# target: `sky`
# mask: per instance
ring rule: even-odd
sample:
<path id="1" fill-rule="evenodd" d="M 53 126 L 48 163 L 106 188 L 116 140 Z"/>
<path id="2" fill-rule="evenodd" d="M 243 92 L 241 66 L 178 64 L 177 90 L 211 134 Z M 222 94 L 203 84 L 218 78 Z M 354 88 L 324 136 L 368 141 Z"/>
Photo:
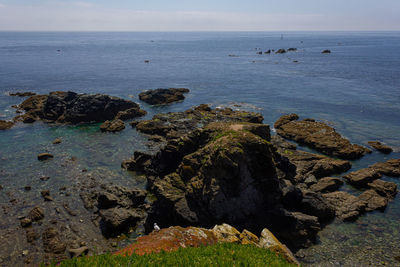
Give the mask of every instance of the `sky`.
<path id="1" fill-rule="evenodd" d="M 80 1 L 72 0 L 0 0 L 0 31 L 400 31 L 400 0 L 280 0 L 139 0 L 84 0 Z"/>

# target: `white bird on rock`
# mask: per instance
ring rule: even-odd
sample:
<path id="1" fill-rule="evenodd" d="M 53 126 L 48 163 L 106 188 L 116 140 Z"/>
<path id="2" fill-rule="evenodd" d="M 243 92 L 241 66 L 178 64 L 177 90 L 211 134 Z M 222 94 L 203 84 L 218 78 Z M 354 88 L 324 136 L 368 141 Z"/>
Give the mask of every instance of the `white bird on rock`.
<path id="1" fill-rule="evenodd" d="M 155 231 L 159 231 L 160 229 L 160 227 L 156 224 L 158 223 L 154 223 L 154 229 Z"/>

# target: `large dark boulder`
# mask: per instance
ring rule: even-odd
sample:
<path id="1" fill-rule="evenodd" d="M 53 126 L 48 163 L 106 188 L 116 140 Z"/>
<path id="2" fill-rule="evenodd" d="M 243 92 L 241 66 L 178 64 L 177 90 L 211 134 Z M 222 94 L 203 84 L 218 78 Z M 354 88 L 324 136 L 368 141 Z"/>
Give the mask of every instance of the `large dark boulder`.
<path id="1" fill-rule="evenodd" d="M 107 120 L 112 120 L 118 116 L 118 119 L 128 119 L 144 115 L 145 111 L 141 110 L 137 103 L 119 98 L 101 94 L 79 94 L 72 92 L 66 92 L 59 91 L 52 92 L 48 95 L 36 95 L 29 98 L 19 105 L 19 110 L 24 110 L 26 114 L 18 116 L 17 120 L 26 122 L 27 118 L 32 121 L 37 120 L 42 120 L 47 122 L 70 123 L 72 124 L 90 122 L 103 122 Z"/>
<path id="2" fill-rule="evenodd" d="M 188 93 L 190 89 L 184 88 L 170 88 L 168 89 L 161 89 L 147 90 L 139 94 L 139 99 L 147 103 L 152 105 L 167 104 L 185 99 L 184 93 Z"/>

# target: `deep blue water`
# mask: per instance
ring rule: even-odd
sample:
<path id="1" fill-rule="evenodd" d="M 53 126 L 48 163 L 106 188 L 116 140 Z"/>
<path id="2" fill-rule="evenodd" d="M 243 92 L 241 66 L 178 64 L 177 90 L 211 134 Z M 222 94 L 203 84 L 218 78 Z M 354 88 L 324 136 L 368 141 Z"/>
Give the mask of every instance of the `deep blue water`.
<path id="1" fill-rule="evenodd" d="M 370 140 L 380 140 L 393 147 L 396 151 L 387 157 L 376 152 L 354 163 L 355 168 L 365 167 L 373 162 L 400 157 L 400 32 L 297 32 L 275 33 L 268 32 L 202 33 L 26 33 L 0 32 L 0 119 L 9 119 L 16 115 L 10 106 L 21 102 L 22 98 L 6 96 L 8 91 L 31 91 L 42 93 L 58 90 L 69 90 L 77 92 L 104 93 L 138 101 L 137 96 L 140 91 L 153 88 L 186 87 L 191 90 L 185 101 L 164 107 L 153 107 L 140 103 L 149 112 L 148 117 L 160 112 L 181 111 L 201 103 L 208 103 L 215 106 L 242 103 L 244 108 L 262 112 L 266 123 L 271 124 L 284 113 L 296 112 L 302 117 L 309 117 L 330 122 L 338 131 L 355 143 L 364 144 Z M 58 177 L 47 184 L 53 187 L 67 183 L 68 171 L 60 169 L 58 161 L 42 164 L 35 159 L 38 152 L 49 151 L 63 158 L 78 157 L 78 168 L 105 168 L 117 174 L 112 180 L 125 184 L 143 184 L 143 180 L 120 169 L 120 162 L 131 155 L 135 149 L 144 149 L 144 137 L 129 128 L 118 134 L 103 134 L 98 131 L 98 125 L 78 126 L 50 126 L 40 122 L 33 125 L 18 125 L 11 130 L 0 132 L 0 183 L 5 188 L 0 194 L 0 201 L 7 202 L 6 190 L 22 193 L 22 187 L 28 183 L 38 190 L 44 186 L 34 178 L 44 174 Z M 341 257 L 341 264 L 348 264 L 360 247 L 377 246 L 375 250 L 396 251 L 384 258 L 379 251 L 376 263 L 386 261 L 393 263 L 393 255 L 399 252 L 400 233 L 393 232 L 400 221 L 400 201 L 398 196 L 389 206 L 385 213 L 373 213 L 359 220 L 366 220 L 371 227 L 377 225 L 389 229 L 382 245 L 373 231 L 367 242 L 363 236 L 369 229 L 357 230 L 354 225 L 334 223 L 321 233 L 321 243 L 311 249 L 315 255 L 309 262 L 325 263 L 323 259 Z M 280 55 L 257 55 L 256 51 L 294 47 L 298 51 Z M 343 233 L 360 242 L 356 244 L 338 241 L 328 236 Z M 25 198 L 38 202 L 40 198 L 33 189 Z M 50 141 L 57 137 L 63 137 L 62 146 L 53 146 Z M 323 49 L 330 49 L 332 54 L 320 54 Z M 331 250 L 339 244 L 347 249 Z M 21 205 L 20 209 L 27 209 L 30 205 Z M 150 59 L 149 65 L 143 62 Z M 360 258 L 367 253 L 362 251 Z"/>

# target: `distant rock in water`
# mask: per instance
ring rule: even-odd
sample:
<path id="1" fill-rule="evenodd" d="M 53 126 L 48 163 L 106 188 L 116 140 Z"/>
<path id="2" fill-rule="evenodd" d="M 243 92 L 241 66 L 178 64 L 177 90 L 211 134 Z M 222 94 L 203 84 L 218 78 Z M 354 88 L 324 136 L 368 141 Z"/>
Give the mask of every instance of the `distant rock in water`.
<path id="1" fill-rule="evenodd" d="M 9 96 L 15 96 L 24 97 L 36 95 L 36 93 L 30 92 L 11 92 L 10 91 Z"/>
<path id="2" fill-rule="evenodd" d="M 12 126 L 13 128 L 14 122 L 10 121 L 0 120 L 0 130 L 6 130 L 11 128 Z"/>
<path id="3" fill-rule="evenodd" d="M 285 49 L 280 49 L 276 51 L 275 54 L 283 54 L 287 52 Z"/>
<path id="4" fill-rule="evenodd" d="M 188 93 L 190 90 L 186 88 L 170 88 L 168 89 L 161 89 L 147 90 L 139 94 L 139 99 L 149 104 L 154 105 L 167 104 L 185 99 L 184 93 Z"/>
<path id="5" fill-rule="evenodd" d="M 265 54 L 271 54 L 271 50 L 268 50 L 263 53 Z"/>
<path id="6" fill-rule="evenodd" d="M 382 153 L 386 154 L 390 154 L 393 150 L 392 148 L 386 145 L 385 145 L 378 141 L 369 141 L 368 144 L 375 149 Z"/>
<path id="7" fill-rule="evenodd" d="M 37 156 L 38 160 L 43 161 L 54 157 L 52 154 L 48 153 L 42 153 Z"/>
<path id="8" fill-rule="evenodd" d="M 322 122 L 317 122 L 312 119 L 306 119 L 299 121 L 296 113 L 283 116 L 276 122 L 274 126 L 277 131 L 277 134 L 285 138 L 293 140 L 299 143 L 307 145 L 325 154 L 345 159 L 356 159 L 360 158 L 364 155 L 371 152 L 370 150 L 362 146 L 355 144 L 351 144 L 350 141 L 344 138 L 331 127 Z"/>
<path id="9" fill-rule="evenodd" d="M 286 51 L 291 52 L 297 51 L 297 48 L 290 48 Z"/>
<path id="10" fill-rule="evenodd" d="M 320 53 L 325 54 L 330 54 L 331 52 L 331 50 L 324 50 Z"/>
<path id="11" fill-rule="evenodd" d="M 102 122 L 114 119 L 118 114 L 125 119 L 143 116 L 146 112 L 140 109 L 139 104 L 119 98 L 101 94 L 79 94 L 72 92 L 66 92 L 59 91 L 52 92 L 48 95 L 39 95 L 31 96 L 17 107 L 27 113 L 15 117 L 14 121 L 32 122 L 36 120 L 42 120 L 46 122 L 52 122 L 72 124 L 94 122 Z M 129 110 L 129 113 L 125 115 L 120 113 Z"/>

